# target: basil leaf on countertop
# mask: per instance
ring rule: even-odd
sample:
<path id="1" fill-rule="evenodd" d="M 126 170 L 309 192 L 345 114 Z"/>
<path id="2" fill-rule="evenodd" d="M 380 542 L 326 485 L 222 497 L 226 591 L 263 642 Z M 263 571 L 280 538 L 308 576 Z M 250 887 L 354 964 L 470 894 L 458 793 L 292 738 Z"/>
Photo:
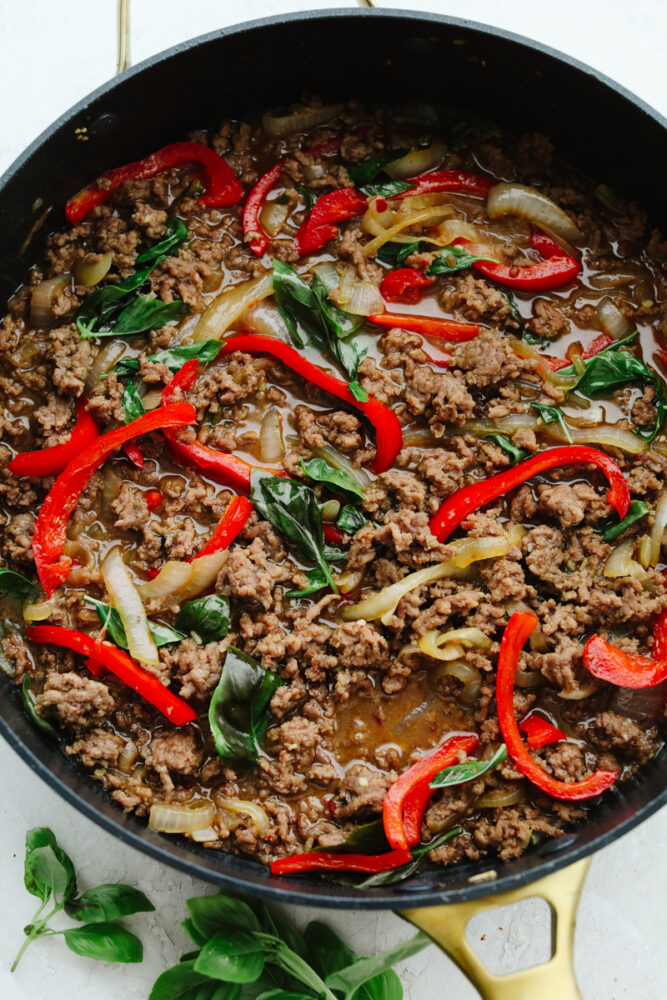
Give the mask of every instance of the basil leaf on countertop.
<path id="1" fill-rule="evenodd" d="M 346 165 L 347 172 L 354 185 L 359 189 L 372 182 L 379 173 L 391 163 L 407 155 L 411 151 L 410 147 L 401 149 L 385 150 L 362 162 L 352 165 Z"/>
<path id="2" fill-rule="evenodd" d="M 626 516 L 620 521 L 616 512 L 609 516 L 599 520 L 596 526 L 596 530 L 601 534 L 603 540 L 607 542 L 613 541 L 618 537 L 626 530 L 649 514 L 649 509 L 645 502 L 637 500 L 632 500 L 629 506 Z"/>
<path id="3" fill-rule="evenodd" d="M 443 768 L 430 783 L 430 787 L 436 789 L 465 783 L 476 779 L 501 764 L 507 758 L 507 748 L 503 743 L 488 760 L 470 760 Z"/>
<path id="4" fill-rule="evenodd" d="M 129 648 L 125 629 L 118 611 L 113 607 L 85 594 L 84 600 L 94 606 L 98 612 L 102 624 L 106 626 L 108 638 L 115 644 L 125 650 Z M 187 633 L 180 632 L 163 623 L 149 620 L 148 624 L 156 646 L 160 647 L 175 642 L 179 642 L 186 637 Z"/>
<path id="5" fill-rule="evenodd" d="M 32 599 L 37 595 L 39 588 L 33 583 L 21 574 L 0 566 L 0 594 L 8 596 L 22 602 Z"/>
<path id="6" fill-rule="evenodd" d="M 169 217 L 165 223 L 166 233 L 161 240 L 141 253 L 135 260 L 135 265 L 154 264 L 160 257 L 172 254 L 180 245 L 188 240 L 189 234 L 187 227 L 183 221 L 176 217 Z"/>
<path id="7" fill-rule="evenodd" d="M 58 845 L 51 831 L 46 828 L 39 828 L 29 831 L 26 837 L 26 849 L 24 883 L 30 893 L 44 900 L 52 898 L 58 903 L 67 901 L 75 896 L 77 891 L 75 872 L 70 858 Z M 28 837 L 30 837 L 32 846 L 28 847 Z"/>
<path id="8" fill-rule="evenodd" d="M 471 254 L 462 246 L 450 245 L 440 250 L 426 271 L 427 275 L 444 275 L 456 273 L 469 268 L 477 261 L 487 261 L 498 263 L 497 259 L 486 256 L 478 256 Z"/>
<path id="9" fill-rule="evenodd" d="M 332 467 L 324 459 L 314 458 L 307 461 L 300 459 L 300 465 L 304 473 L 310 478 L 329 487 L 334 492 L 341 491 L 345 494 L 350 495 L 359 503 L 363 501 L 364 495 L 357 481 L 345 470 Z"/>
<path id="10" fill-rule="evenodd" d="M 404 244 L 393 242 L 387 242 L 377 250 L 376 258 L 395 267 L 400 267 L 404 265 L 408 257 L 415 253 L 420 252 L 422 245 L 421 241 L 417 240 L 409 244 Z"/>
<path id="11" fill-rule="evenodd" d="M 306 928 L 304 933 L 309 961 L 322 978 L 341 971 L 358 961 L 357 955 L 338 935 L 331 927 L 318 921 L 312 921 Z M 387 969 L 362 985 L 354 994 L 354 1000 L 403 1000 L 403 990 L 399 979 L 393 970 Z"/>
<path id="12" fill-rule="evenodd" d="M 69 928 L 63 932 L 63 937 L 70 950 L 81 956 L 101 961 L 128 963 L 137 963 L 143 960 L 143 947 L 140 939 L 119 924 L 111 922 L 85 924 L 81 927 Z"/>
<path id="13" fill-rule="evenodd" d="M 230 625 L 230 610 L 228 597 L 214 594 L 184 602 L 175 620 L 176 626 L 184 632 L 192 634 L 198 641 L 204 644 L 222 639 L 227 635 Z"/>
<path id="14" fill-rule="evenodd" d="M 215 359 L 223 345 L 223 341 L 212 339 L 193 344 L 178 346 L 160 351 L 146 357 L 147 361 L 157 364 L 165 364 L 173 372 L 177 372 L 188 361 L 196 358 L 202 362 L 207 362 Z M 139 358 L 124 358 L 117 362 L 111 370 L 115 374 L 120 377 L 134 375 L 140 371 Z"/>
<path id="15" fill-rule="evenodd" d="M 326 576 L 319 566 L 317 566 L 305 572 L 310 582 L 306 587 L 301 590 L 290 591 L 284 594 L 286 599 L 296 599 L 312 595 L 329 586 L 329 582 Z"/>
<path id="16" fill-rule="evenodd" d="M 125 417 L 125 422 L 129 423 L 145 414 L 145 409 L 136 386 L 133 382 L 129 382 L 125 387 L 123 392 L 122 401 Z"/>
<path id="17" fill-rule="evenodd" d="M 190 917 L 200 937 L 199 941 L 205 941 L 219 931 L 224 930 L 242 930 L 249 931 L 260 930 L 260 922 L 255 914 L 248 904 L 232 896 L 222 893 L 200 897 L 191 897 L 186 903 Z"/>
<path id="18" fill-rule="evenodd" d="M 302 483 L 276 476 L 269 472 L 254 468 L 251 473 L 251 483 L 250 498 L 260 515 L 294 543 L 300 555 L 316 564 L 321 570 L 335 594 L 338 592 L 326 559 L 326 549 L 323 532 L 321 510 L 315 493 L 311 488 Z"/>
<path id="19" fill-rule="evenodd" d="M 217 932 L 206 942 L 194 963 L 195 972 L 230 983 L 248 983 L 256 981 L 263 971 L 266 958 L 265 945 L 258 934 L 251 934 L 241 930 L 227 930 Z"/>
<path id="20" fill-rule="evenodd" d="M 235 647 L 230 645 L 225 658 L 220 679 L 211 699 L 209 711 L 209 722 L 217 752 L 223 760 L 251 765 L 257 761 L 258 745 L 265 734 L 268 723 L 268 705 L 275 691 L 283 682 L 277 675 L 264 669 L 258 662 Z"/>
<path id="21" fill-rule="evenodd" d="M 46 734 L 57 740 L 61 738 L 58 732 L 46 719 L 39 715 L 36 709 L 36 701 L 31 689 L 32 683 L 32 676 L 26 671 L 21 687 L 21 697 L 23 706 L 26 713 L 35 726 L 41 730 Z"/>
<path id="22" fill-rule="evenodd" d="M 538 414 L 545 425 L 554 422 L 559 424 L 568 442 L 572 443 L 572 438 L 569 430 L 564 420 L 564 416 L 562 410 L 558 407 L 531 401 L 531 406 Z"/>
<path id="23" fill-rule="evenodd" d="M 111 921 L 140 912 L 151 912 L 156 909 L 141 891 L 131 886 L 122 884 L 102 884 L 83 893 L 77 898 L 66 903 L 65 912 L 74 919 L 93 923 Z"/>
<path id="24" fill-rule="evenodd" d="M 148 1000 L 240 1000 L 240 985 L 215 980 L 195 971 L 195 958 L 183 961 L 162 973 L 154 983 Z"/>
<path id="25" fill-rule="evenodd" d="M 522 461 L 529 454 L 526 450 L 514 444 L 510 437 L 501 433 L 490 433 L 483 436 L 493 441 L 512 458 L 514 463 Z"/>
<path id="26" fill-rule="evenodd" d="M 342 992 L 344 1000 L 353 1000 L 361 986 L 370 980 L 383 974 L 398 962 L 402 961 L 424 949 L 432 942 L 427 935 L 420 931 L 415 936 L 404 942 L 375 956 L 361 959 L 341 970 L 328 975 L 325 980 L 328 987 L 333 990 Z"/>

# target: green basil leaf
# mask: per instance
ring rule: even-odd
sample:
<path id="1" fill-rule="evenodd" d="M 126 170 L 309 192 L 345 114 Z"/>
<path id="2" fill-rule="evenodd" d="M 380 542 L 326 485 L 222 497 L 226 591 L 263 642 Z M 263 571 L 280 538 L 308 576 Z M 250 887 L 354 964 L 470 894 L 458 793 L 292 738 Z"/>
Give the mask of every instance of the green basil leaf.
<path id="1" fill-rule="evenodd" d="M 24 870 L 24 882 L 27 890 L 32 894 L 42 899 L 49 899 L 52 895 L 66 901 L 76 896 L 76 878 L 72 862 L 66 852 L 60 848 L 52 831 L 48 828 L 33 828 L 26 833 L 26 850 Z"/>
<path id="2" fill-rule="evenodd" d="M 136 386 L 133 382 L 129 382 L 126 386 L 123 393 L 122 401 L 125 417 L 125 423 L 129 423 L 145 414 L 145 409 Z"/>
<path id="3" fill-rule="evenodd" d="M 84 599 L 97 609 L 100 620 L 107 630 L 107 637 L 119 647 L 126 650 L 129 648 L 124 626 L 117 610 L 111 606 L 89 596 L 85 595 Z M 159 647 L 180 641 L 186 637 L 187 633 L 178 631 L 163 623 L 149 620 L 149 628 L 155 643 Z"/>
<path id="4" fill-rule="evenodd" d="M 318 921 L 312 921 L 307 926 L 304 932 L 304 937 L 308 951 L 309 961 L 319 976 L 323 978 L 352 964 L 357 960 L 357 955 L 338 935 L 331 927 Z"/>
<path id="5" fill-rule="evenodd" d="M 523 339 L 526 332 L 530 333 L 527 329 L 526 324 L 518 307 L 516 299 L 513 293 L 509 292 L 501 292 L 501 293 L 508 303 L 511 320 L 517 325 L 519 336 Z"/>
<path id="6" fill-rule="evenodd" d="M 427 270 L 427 275 L 445 275 L 455 273 L 469 268 L 477 261 L 488 261 L 498 263 L 495 258 L 484 256 L 476 256 L 469 253 L 463 246 L 455 245 L 450 245 L 439 251 Z"/>
<path id="7" fill-rule="evenodd" d="M 88 295 L 75 314 L 75 321 L 81 337 L 97 336 L 101 332 L 110 331 L 110 325 L 117 314 L 123 309 L 126 300 L 146 282 L 159 259 L 154 264 L 135 272 L 127 278 L 120 282 L 94 288 Z"/>
<path id="8" fill-rule="evenodd" d="M 597 354 L 590 358 L 583 361 L 587 368 L 596 358 L 611 352 L 616 352 L 634 340 L 638 334 L 637 330 L 627 336 L 613 342 L 600 350 Z M 558 370 L 558 375 L 574 376 L 576 372 L 573 365 L 569 365 Z"/>
<path id="9" fill-rule="evenodd" d="M 401 867 L 386 872 L 382 872 L 363 877 L 342 874 L 334 876 L 328 875 L 326 880 L 340 884 L 350 886 L 359 889 L 376 888 L 403 882 L 413 875 L 420 867 L 422 858 L 429 853 L 455 837 L 460 835 L 463 830 L 459 827 L 455 827 L 426 844 L 413 848 L 411 860 Z M 363 851 L 363 853 L 384 853 L 390 846 L 386 843 L 376 850 Z M 356 853 L 353 847 L 352 835 L 344 841 L 346 848 L 350 844 L 349 852 Z M 369 830 L 368 839 L 369 847 L 372 842 Z M 368 828 L 374 824 L 367 824 Z"/>
<path id="10" fill-rule="evenodd" d="M 277 476 L 259 469 L 253 469 L 251 473 L 251 483 L 250 498 L 260 515 L 294 543 L 300 555 L 314 562 L 322 571 L 334 593 L 338 592 L 325 557 L 325 546 L 323 533 L 321 511 L 314 491 L 304 484 Z"/>
<path id="11" fill-rule="evenodd" d="M 118 315 L 113 324 L 113 328 L 107 331 L 94 333 L 93 336 L 121 336 L 132 335 L 156 329 L 160 329 L 167 324 L 177 322 L 190 312 L 190 305 L 180 300 L 176 300 L 166 303 L 147 296 L 136 296 Z"/>
<path id="12" fill-rule="evenodd" d="M 188 240 L 189 234 L 187 227 L 183 221 L 176 217 L 169 217 L 166 221 L 166 235 L 158 242 L 140 254 L 135 261 L 135 265 L 150 264 L 155 262 L 161 257 L 172 254 L 182 244 Z"/>
<path id="13" fill-rule="evenodd" d="M 111 921 L 116 920 L 128 915 L 140 912 L 150 912 L 156 910 L 153 905 L 141 891 L 128 885 L 120 884 L 104 884 L 86 891 L 77 898 L 67 903 L 65 908 L 68 915 L 74 919 L 93 923 Z"/>
<path id="14" fill-rule="evenodd" d="M 173 372 L 178 371 L 186 362 L 195 358 L 203 362 L 208 362 L 215 359 L 223 345 L 223 341 L 212 339 L 193 344 L 178 346 L 160 351 L 146 357 L 146 360 L 158 364 L 164 364 Z M 125 377 L 139 373 L 140 365 L 138 358 L 126 358 L 117 362 L 111 370 L 119 377 Z"/>
<path id="15" fill-rule="evenodd" d="M 403 180 L 395 179 L 387 179 L 389 180 L 366 184 L 360 190 L 369 197 L 378 197 L 391 198 L 401 193 L 414 187 L 414 185 Z"/>
<path id="16" fill-rule="evenodd" d="M 628 509 L 626 516 L 620 521 L 616 512 L 608 517 L 599 520 L 595 529 L 601 534 L 602 538 L 605 542 L 612 542 L 626 530 L 649 514 L 649 507 L 642 501 L 636 500 L 632 500 Z"/>
<path id="17" fill-rule="evenodd" d="M 290 591 L 284 594 L 286 599 L 296 599 L 312 595 L 329 586 L 329 582 L 323 571 L 318 566 L 306 571 L 306 574 L 310 582 L 306 587 L 301 590 Z"/>
<path id="18" fill-rule="evenodd" d="M 24 884 L 29 893 L 43 899 L 48 899 L 51 894 L 50 886 L 36 880 L 29 862 L 34 851 L 49 845 L 54 850 L 58 849 L 56 838 L 52 831 L 48 828 L 38 828 L 29 829 L 26 834 L 25 843 Z"/>
<path id="19" fill-rule="evenodd" d="M 125 358 L 118 361 L 110 371 L 115 374 L 120 378 L 123 378 L 137 374 L 140 370 L 140 363 L 138 358 Z M 102 378 L 106 377 L 104 374 Z"/>
<path id="20" fill-rule="evenodd" d="M 329 989 L 343 992 L 343 1000 L 352 1000 L 360 986 L 381 975 L 397 963 L 421 951 L 431 943 L 430 939 L 422 931 L 409 940 L 371 958 L 363 958 L 341 970 L 328 975 L 325 981 Z"/>
<path id="21" fill-rule="evenodd" d="M 224 894 L 217 894 L 208 896 L 194 897 L 187 900 L 187 905 L 193 925 L 204 942 L 218 932 L 241 930 L 252 932 L 261 929 L 260 922 L 248 904 L 238 898 Z"/>
<path id="22" fill-rule="evenodd" d="M 180 923 L 183 930 L 197 946 L 199 950 L 206 942 L 209 935 L 202 934 L 197 928 L 191 918 L 187 918 Z"/>
<path id="23" fill-rule="evenodd" d="M 35 698 L 31 689 L 32 679 L 30 674 L 26 672 L 21 687 L 21 696 L 24 709 L 26 713 L 35 726 L 56 740 L 60 739 L 60 735 L 56 729 L 45 719 L 37 713 Z"/>
<path id="24" fill-rule="evenodd" d="M 393 266 L 392 267 L 404 265 L 408 257 L 415 253 L 420 252 L 423 244 L 418 240 L 409 244 L 404 244 L 392 242 L 385 243 L 378 251 L 376 255 L 376 259 L 380 260 Z"/>
<path id="25" fill-rule="evenodd" d="M 358 381 L 352 380 L 348 386 L 350 392 L 357 401 L 362 402 L 367 402 L 369 398 L 369 394 Z"/>
<path id="26" fill-rule="evenodd" d="M 238 1000 L 241 996 L 241 988 L 239 984 L 233 983 L 225 983 L 218 980 L 211 980 L 208 976 L 195 972 L 195 959 L 188 959 L 169 969 L 160 975 L 154 984 L 148 1000 Z"/>
<path id="27" fill-rule="evenodd" d="M 430 787 L 436 789 L 465 783 L 476 779 L 493 769 L 503 762 L 507 756 L 507 748 L 503 743 L 488 760 L 469 760 L 463 763 L 443 768 L 430 783 Z"/>
<path id="28" fill-rule="evenodd" d="M 175 625 L 185 633 L 195 634 L 202 643 L 217 641 L 225 637 L 229 631 L 230 623 L 230 614 L 229 599 L 225 596 L 213 594 L 204 597 L 188 601 L 183 604 L 177 616 Z"/>
<path id="29" fill-rule="evenodd" d="M 564 420 L 564 416 L 562 411 L 559 407 L 535 402 L 531 402 L 531 406 L 539 415 L 544 424 L 555 422 L 559 424 L 568 442 L 572 443 L 572 438 L 569 430 Z"/>
<path id="30" fill-rule="evenodd" d="M 391 163 L 405 156 L 410 152 L 410 147 L 401 149 L 386 150 L 379 153 L 369 159 L 355 165 L 346 165 L 347 172 L 354 185 L 359 188 L 372 182 L 379 173 Z"/>
<path id="31" fill-rule="evenodd" d="M 225 982 L 246 983 L 256 981 L 263 971 L 265 962 L 265 948 L 258 935 L 240 931 L 226 932 L 216 932 L 206 943 L 194 963 L 195 971 Z"/>
<path id="32" fill-rule="evenodd" d="M 300 459 L 300 465 L 304 473 L 310 478 L 316 482 L 322 483 L 331 488 L 333 492 L 341 492 L 352 496 L 356 502 L 363 502 L 364 495 L 358 482 L 345 470 L 332 467 L 322 458 L 314 458 L 307 461 Z"/>
<path id="33" fill-rule="evenodd" d="M 404 994 L 402 985 L 398 976 L 392 969 L 388 969 L 379 975 L 368 981 L 354 993 L 353 1000 L 403 1000 Z"/>
<path id="34" fill-rule="evenodd" d="M 38 587 L 24 576 L 17 572 L 1 567 L 0 568 L 0 594 L 12 597 L 18 601 L 23 602 L 34 599 L 38 592 Z"/>
<path id="35" fill-rule="evenodd" d="M 629 351 L 618 350 L 598 353 L 587 362 L 585 371 L 575 387 L 576 391 L 587 397 L 594 397 L 604 393 L 608 394 L 621 387 L 635 381 L 655 387 L 655 404 L 657 417 L 653 428 L 638 429 L 634 432 L 645 440 L 652 441 L 659 431 L 667 411 L 667 394 L 664 386 L 657 374 L 642 360 L 634 356 Z"/>
<path id="36" fill-rule="evenodd" d="M 391 848 L 385 834 L 382 820 L 377 820 L 357 826 L 341 843 L 335 846 L 320 849 L 332 853 L 373 854 L 380 854 L 388 852 Z"/>
<path id="37" fill-rule="evenodd" d="M 119 924 L 107 922 L 85 924 L 81 927 L 69 928 L 63 932 L 64 939 L 70 950 L 81 956 L 102 961 L 129 963 L 141 963 L 143 956 L 143 947 L 140 939 Z"/>
<path id="38" fill-rule="evenodd" d="M 260 994 L 255 1000 L 312 1000 L 312 994 L 297 993 L 292 991 L 287 991 L 280 989 L 274 989 Z"/>
<path id="39" fill-rule="evenodd" d="M 303 348 L 308 341 L 316 342 L 321 335 L 316 299 L 310 287 L 289 264 L 273 258 L 273 288 L 276 305 L 295 346 Z"/>
<path id="40" fill-rule="evenodd" d="M 311 212 L 316 202 L 316 196 L 311 190 L 304 186 L 296 186 L 296 190 L 302 197 L 306 203 L 306 208 L 307 212 Z"/>
<path id="41" fill-rule="evenodd" d="M 354 534 L 367 524 L 370 523 L 368 521 L 358 509 L 350 505 L 344 505 L 341 510 L 336 522 L 336 526 L 347 533 Z"/>
<path id="42" fill-rule="evenodd" d="M 272 935 L 263 934 L 256 936 L 263 940 L 266 950 L 265 955 L 266 961 L 275 964 L 297 982 L 302 983 L 312 990 L 319 997 L 323 997 L 326 992 L 325 984 L 306 959 L 302 958 L 298 953 L 287 945 L 283 940 Z M 286 986 L 291 989 L 291 981 Z"/>
<path id="43" fill-rule="evenodd" d="M 527 457 L 528 453 L 526 450 L 514 444 L 512 440 L 507 435 L 500 433 L 489 433 L 484 436 L 495 442 L 498 446 L 512 457 L 514 463 L 520 462 Z"/>
<path id="44" fill-rule="evenodd" d="M 209 711 L 209 721 L 217 752 L 223 760 L 245 763 L 250 766 L 256 762 L 258 745 L 265 734 L 268 723 L 268 705 L 276 689 L 282 682 L 277 675 L 265 670 L 258 662 L 231 645 L 225 657 L 220 680 L 212 696 Z"/>

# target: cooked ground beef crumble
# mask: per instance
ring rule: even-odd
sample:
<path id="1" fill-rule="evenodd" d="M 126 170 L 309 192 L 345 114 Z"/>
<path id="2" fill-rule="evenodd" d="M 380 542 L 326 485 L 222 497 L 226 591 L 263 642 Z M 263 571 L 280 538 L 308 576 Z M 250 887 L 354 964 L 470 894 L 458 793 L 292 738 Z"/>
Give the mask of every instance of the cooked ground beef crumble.
<path id="1" fill-rule="evenodd" d="M 362 528 L 341 534 L 345 557 L 335 576 L 356 575 L 355 589 L 338 597 L 326 590 L 300 599 L 285 595 L 308 584 L 307 568 L 284 537 L 255 511 L 230 549 L 212 589 L 231 600 L 231 629 L 224 638 L 206 642 L 196 636 L 162 647 L 155 675 L 201 713 L 198 722 L 178 729 L 110 674 L 92 678 L 79 656 L 27 642 L 9 606 L 2 645 L 19 684 L 30 673 L 38 713 L 64 732 L 66 753 L 77 756 L 123 808 L 146 816 L 154 803 L 244 800 L 260 805 L 268 820 L 261 830 L 249 813 L 221 811 L 200 840 L 211 847 L 264 860 L 340 843 L 357 825 L 379 817 L 388 787 L 410 764 L 459 729 L 480 733 L 475 757 L 489 756 L 502 740 L 495 709 L 495 672 L 500 639 L 512 611 L 531 609 L 540 625 L 523 657 L 514 705 L 518 719 L 538 707 L 568 738 L 533 752 L 545 772 L 564 782 L 580 780 L 601 767 L 630 777 L 660 747 L 661 704 L 592 679 L 581 658 L 585 640 L 597 631 L 625 650 L 650 656 L 653 620 L 667 605 L 661 563 L 629 576 L 606 576 L 604 567 L 617 542 L 604 542 L 599 525 L 611 512 L 600 475 L 589 468 L 559 468 L 524 485 L 467 518 L 464 533 L 475 539 L 502 534 L 511 522 L 525 529 L 504 556 L 475 563 L 463 574 L 424 585 L 403 596 L 388 621 L 342 621 L 339 611 L 423 567 L 451 557 L 452 546 L 435 540 L 428 522 L 443 500 L 468 483 L 511 467 L 512 453 L 488 435 L 494 428 L 527 456 L 546 447 L 555 426 L 539 421 L 529 403 L 560 406 L 580 438 L 596 419 L 626 432 L 655 421 L 654 388 L 623 390 L 589 405 L 572 398 L 541 357 L 588 345 L 603 332 L 595 307 L 606 295 L 637 331 L 645 360 L 656 365 L 666 328 L 664 246 L 634 202 L 609 211 L 594 194 L 592 184 L 562 167 L 544 135 L 501 138 L 472 131 L 463 147 L 444 150 L 440 169 L 469 170 L 538 187 L 566 211 L 582 232 L 582 278 L 555 292 L 515 294 L 520 316 L 502 288 L 471 270 L 436 277 L 417 312 L 481 325 L 477 338 L 454 346 L 400 329 L 365 325 L 369 348 L 356 374 L 362 389 L 394 410 L 403 427 L 404 445 L 390 470 L 372 475 L 375 441 L 362 419 L 270 357 L 233 352 L 206 365 L 186 398 L 197 410 L 197 426 L 183 435 L 305 481 L 300 459 L 336 453 L 365 475 Z M 109 370 L 120 357 L 137 358 L 144 403 L 155 406 L 172 371 L 147 357 L 174 344 L 190 344 L 200 315 L 223 289 L 262 275 L 271 262 L 252 253 L 242 235 L 242 202 L 225 210 L 201 207 L 198 176 L 186 168 L 127 183 L 70 230 L 50 235 L 44 256 L 12 301 L 0 330 L 1 398 L 0 499 L 4 521 L 0 553 L 7 566 L 34 578 L 32 539 L 36 514 L 54 479 L 17 478 L 6 469 L 13 454 L 67 441 L 82 397 L 103 431 L 124 423 L 125 378 Z M 159 432 L 140 440 L 145 463 L 138 469 L 121 450 L 93 474 L 69 522 L 68 553 L 77 561 L 51 612 L 49 622 L 98 635 L 99 617 L 84 595 L 109 602 L 99 567 L 106 550 L 119 541 L 136 582 L 150 580 L 167 560 L 190 560 L 208 539 L 233 493 L 171 459 Z M 247 191 L 279 159 L 284 169 L 271 197 L 285 206 L 284 219 L 270 241 L 269 256 L 298 265 L 293 237 L 309 211 L 303 189 L 317 196 L 351 184 L 349 169 L 381 151 L 429 142 L 428 131 L 386 111 L 350 105 L 332 122 L 283 139 L 268 138 L 258 122 L 234 123 L 191 137 L 223 155 Z M 554 837 L 586 815 L 583 805 L 556 801 L 537 791 L 508 760 L 476 781 L 436 792 L 423 819 L 423 841 L 456 824 L 464 833 L 430 853 L 431 862 L 442 866 L 493 854 L 515 858 L 541 837 Z M 187 225 L 188 241 L 156 264 L 149 277 L 150 293 L 162 302 L 184 301 L 192 310 L 181 323 L 122 339 L 82 339 L 74 315 L 92 290 L 71 278 L 50 296 L 50 323 L 36 327 L 31 321 L 31 296 L 40 283 L 111 255 L 103 286 L 128 278 L 142 249 L 164 237 L 169 217 Z M 257 766 L 248 772 L 219 758 L 207 722 L 208 707 L 230 645 L 253 657 L 283 680 L 270 702 L 270 722 Z M 667 475 L 667 448 L 660 434 L 653 445 L 634 452 L 599 443 L 618 463 L 649 514 L 621 539 L 649 534 Z M 522 267 L 538 258 L 529 245 L 530 226 L 515 216 L 489 222 L 479 197 L 450 196 L 453 216 L 479 228 L 505 262 Z M 391 266 L 361 253 L 371 234 L 351 218 L 319 256 L 352 266 L 358 281 L 378 285 Z M 478 679 L 473 689 L 417 645 L 428 632 L 479 628 L 492 646 L 462 648 L 460 659 Z M 261 421 L 271 409 L 281 423 L 284 454 L 279 461 L 262 461 Z M 277 312 L 266 303 L 234 328 L 276 333 Z M 401 265 L 425 269 L 436 252 L 425 243 Z M 479 807 L 489 792 L 508 805 Z M 157 616 L 173 626 L 178 606 Z M 162 493 L 157 509 L 146 501 L 149 490 Z"/>

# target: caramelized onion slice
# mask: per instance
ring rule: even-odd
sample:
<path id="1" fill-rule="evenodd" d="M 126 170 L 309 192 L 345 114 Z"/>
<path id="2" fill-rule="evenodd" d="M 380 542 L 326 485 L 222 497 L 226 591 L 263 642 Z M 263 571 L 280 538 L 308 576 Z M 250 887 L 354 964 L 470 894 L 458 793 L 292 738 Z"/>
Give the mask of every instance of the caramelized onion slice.
<path id="1" fill-rule="evenodd" d="M 522 794 L 517 790 L 502 790 L 498 789 L 484 793 L 474 804 L 474 809 L 497 808 L 504 808 L 515 804 L 522 800 Z"/>
<path id="2" fill-rule="evenodd" d="M 583 235 L 570 217 L 557 205 L 539 190 L 519 184 L 502 182 L 491 188 L 487 197 L 487 215 L 492 219 L 507 215 L 516 215 L 551 233 L 570 243 L 577 243 Z"/>
<path id="3" fill-rule="evenodd" d="M 165 564 L 156 578 L 138 586 L 138 592 L 143 602 L 151 602 L 152 613 L 163 610 L 197 596 L 213 584 L 228 554 L 225 550 L 202 556 L 189 563 L 171 560 Z"/>
<path id="4" fill-rule="evenodd" d="M 650 535 L 650 548 L 649 561 L 651 566 L 656 566 L 660 559 L 662 544 L 664 533 L 667 526 L 667 491 L 661 497 L 656 508 L 654 523 Z"/>
<path id="5" fill-rule="evenodd" d="M 217 792 L 213 795 L 217 806 L 221 822 L 229 828 L 239 825 L 238 815 L 248 817 L 252 822 L 259 836 L 265 836 L 270 828 L 270 820 L 266 810 L 254 801 L 224 796 Z M 232 822 L 227 822 L 224 814 L 232 814 Z"/>
<path id="6" fill-rule="evenodd" d="M 118 612 L 125 628 L 130 656 L 142 663 L 152 665 L 159 665 L 159 654 L 151 634 L 146 614 L 140 597 L 122 557 L 120 547 L 114 547 L 108 552 L 100 567 L 101 574 L 113 605 Z"/>
<path id="7" fill-rule="evenodd" d="M 282 116 L 277 116 L 266 112 L 262 117 L 262 126 L 265 134 L 273 138 L 278 138 L 294 134 L 327 122 L 338 115 L 343 110 L 344 104 L 336 104 L 324 105 Z"/>
<path id="8" fill-rule="evenodd" d="M 156 803 L 151 806 L 148 826 L 160 832 L 172 834 L 185 834 L 194 832 L 208 827 L 214 818 L 216 811 L 214 803 L 208 800 L 201 800 L 194 804 L 176 804 Z"/>
<path id="9" fill-rule="evenodd" d="M 428 147 L 421 149 L 414 149 L 402 157 L 385 166 L 385 172 L 392 178 L 401 179 L 413 177 L 436 168 L 442 161 L 447 150 L 443 141 L 437 136 Z"/>
<path id="10" fill-rule="evenodd" d="M 252 306 L 264 298 L 273 294 L 273 272 L 266 272 L 252 280 L 226 288 L 212 301 L 199 320 L 194 332 L 194 340 L 198 342 L 210 338 L 220 339 L 227 330 Z"/>
<path id="11" fill-rule="evenodd" d="M 604 331 L 615 339 L 620 339 L 630 335 L 633 331 L 634 327 L 610 298 L 606 296 L 598 303 L 595 309 L 597 317 Z"/>
<path id="12" fill-rule="evenodd" d="M 51 309 L 54 296 L 62 289 L 71 282 L 71 274 L 61 274 L 42 281 L 35 287 L 31 295 L 30 304 L 30 322 L 32 326 L 41 329 L 45 329 L 53 325 L 55 321 Z"/>
<path id="13" fill-rule="evenodd" d="M 645 569 L 632 557 L 635 541 L 634 537 L 622 542 L 611 551 L 604 568 L 604 576 L 608 578 L 614 578 L 631 577 L 637 579 L 643 579 L 646 575 Z"/>
<path id="14" fill-rule="evenodd" d="M 73 270 L 75 283 L 89 287 L 97 285 L 106 275 L 110 269 L 113 259 L 113 252 L 107 252 L 101 256 L 98 261 L 87 263 L 82 260 L 78 260 L 74 265 Z"/>

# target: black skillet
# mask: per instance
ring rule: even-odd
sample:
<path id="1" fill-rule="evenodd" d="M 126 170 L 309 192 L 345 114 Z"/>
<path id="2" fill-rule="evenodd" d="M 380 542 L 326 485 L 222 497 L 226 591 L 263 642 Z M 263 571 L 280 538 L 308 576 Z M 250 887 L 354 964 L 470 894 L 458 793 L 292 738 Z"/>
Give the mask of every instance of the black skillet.
<path id="1" fill-rule="evenodd" d="M 485 116 L 514 132 L 538 130 L 552 135 L 560 155 L 582 171 L 643 202 L 663 231 L 667 204 L 664 166 L 667 159 L 667 121 L 623 88 L 575 60 L 502 30 L 441 16 L 394 11 L 344 9 L 280 16 L 225 29 L 179 45 L 148 60 L 98 89 L 48 128 L 0 179 L 0 299 L 5 303 L 39 257 L 46 232 L 64 226 L 63 204 L 73 192 L 112 166 L 134 160 L 192 130 L 289 103 L 306 90 L 332 100 L 356 96 L 372 102 L 425 101 Z M 359 894 L 313 878 L 273 878 L 266 868 L 251 861 L 206 850 L 183 839 L 159 835 L 115 806 L 101 789 L 25 718 L 9 678 L 1 680 L 0 732 L 39 776 L 84 814 L 127 843 L 168 864 L 219 885 L 287 902 L 351 908 L 411 909 L 409 916 L 445 945 L 486 996 L 564 1000 L 579 995 L 564 966 L 584 864 L 581 860 L 633 828 L 667 801 L 667 752 L 660 753 L 627 783 L 606 793 L 581 827 L 560 838 L 543 843 L 517 860 L 502 865 L 490 860 L 417 876 L 408 882 Z M 482 972 L 459 931 L 476 905 L 455 916 L 451 904 L 503 893 L 494 903 L 519 890 L 523 896 L 544 893 L 560 910 L 557 956 L 549 964 L 501 981 Z M 580 861 L 566 881 L 552 873 Z"/>

